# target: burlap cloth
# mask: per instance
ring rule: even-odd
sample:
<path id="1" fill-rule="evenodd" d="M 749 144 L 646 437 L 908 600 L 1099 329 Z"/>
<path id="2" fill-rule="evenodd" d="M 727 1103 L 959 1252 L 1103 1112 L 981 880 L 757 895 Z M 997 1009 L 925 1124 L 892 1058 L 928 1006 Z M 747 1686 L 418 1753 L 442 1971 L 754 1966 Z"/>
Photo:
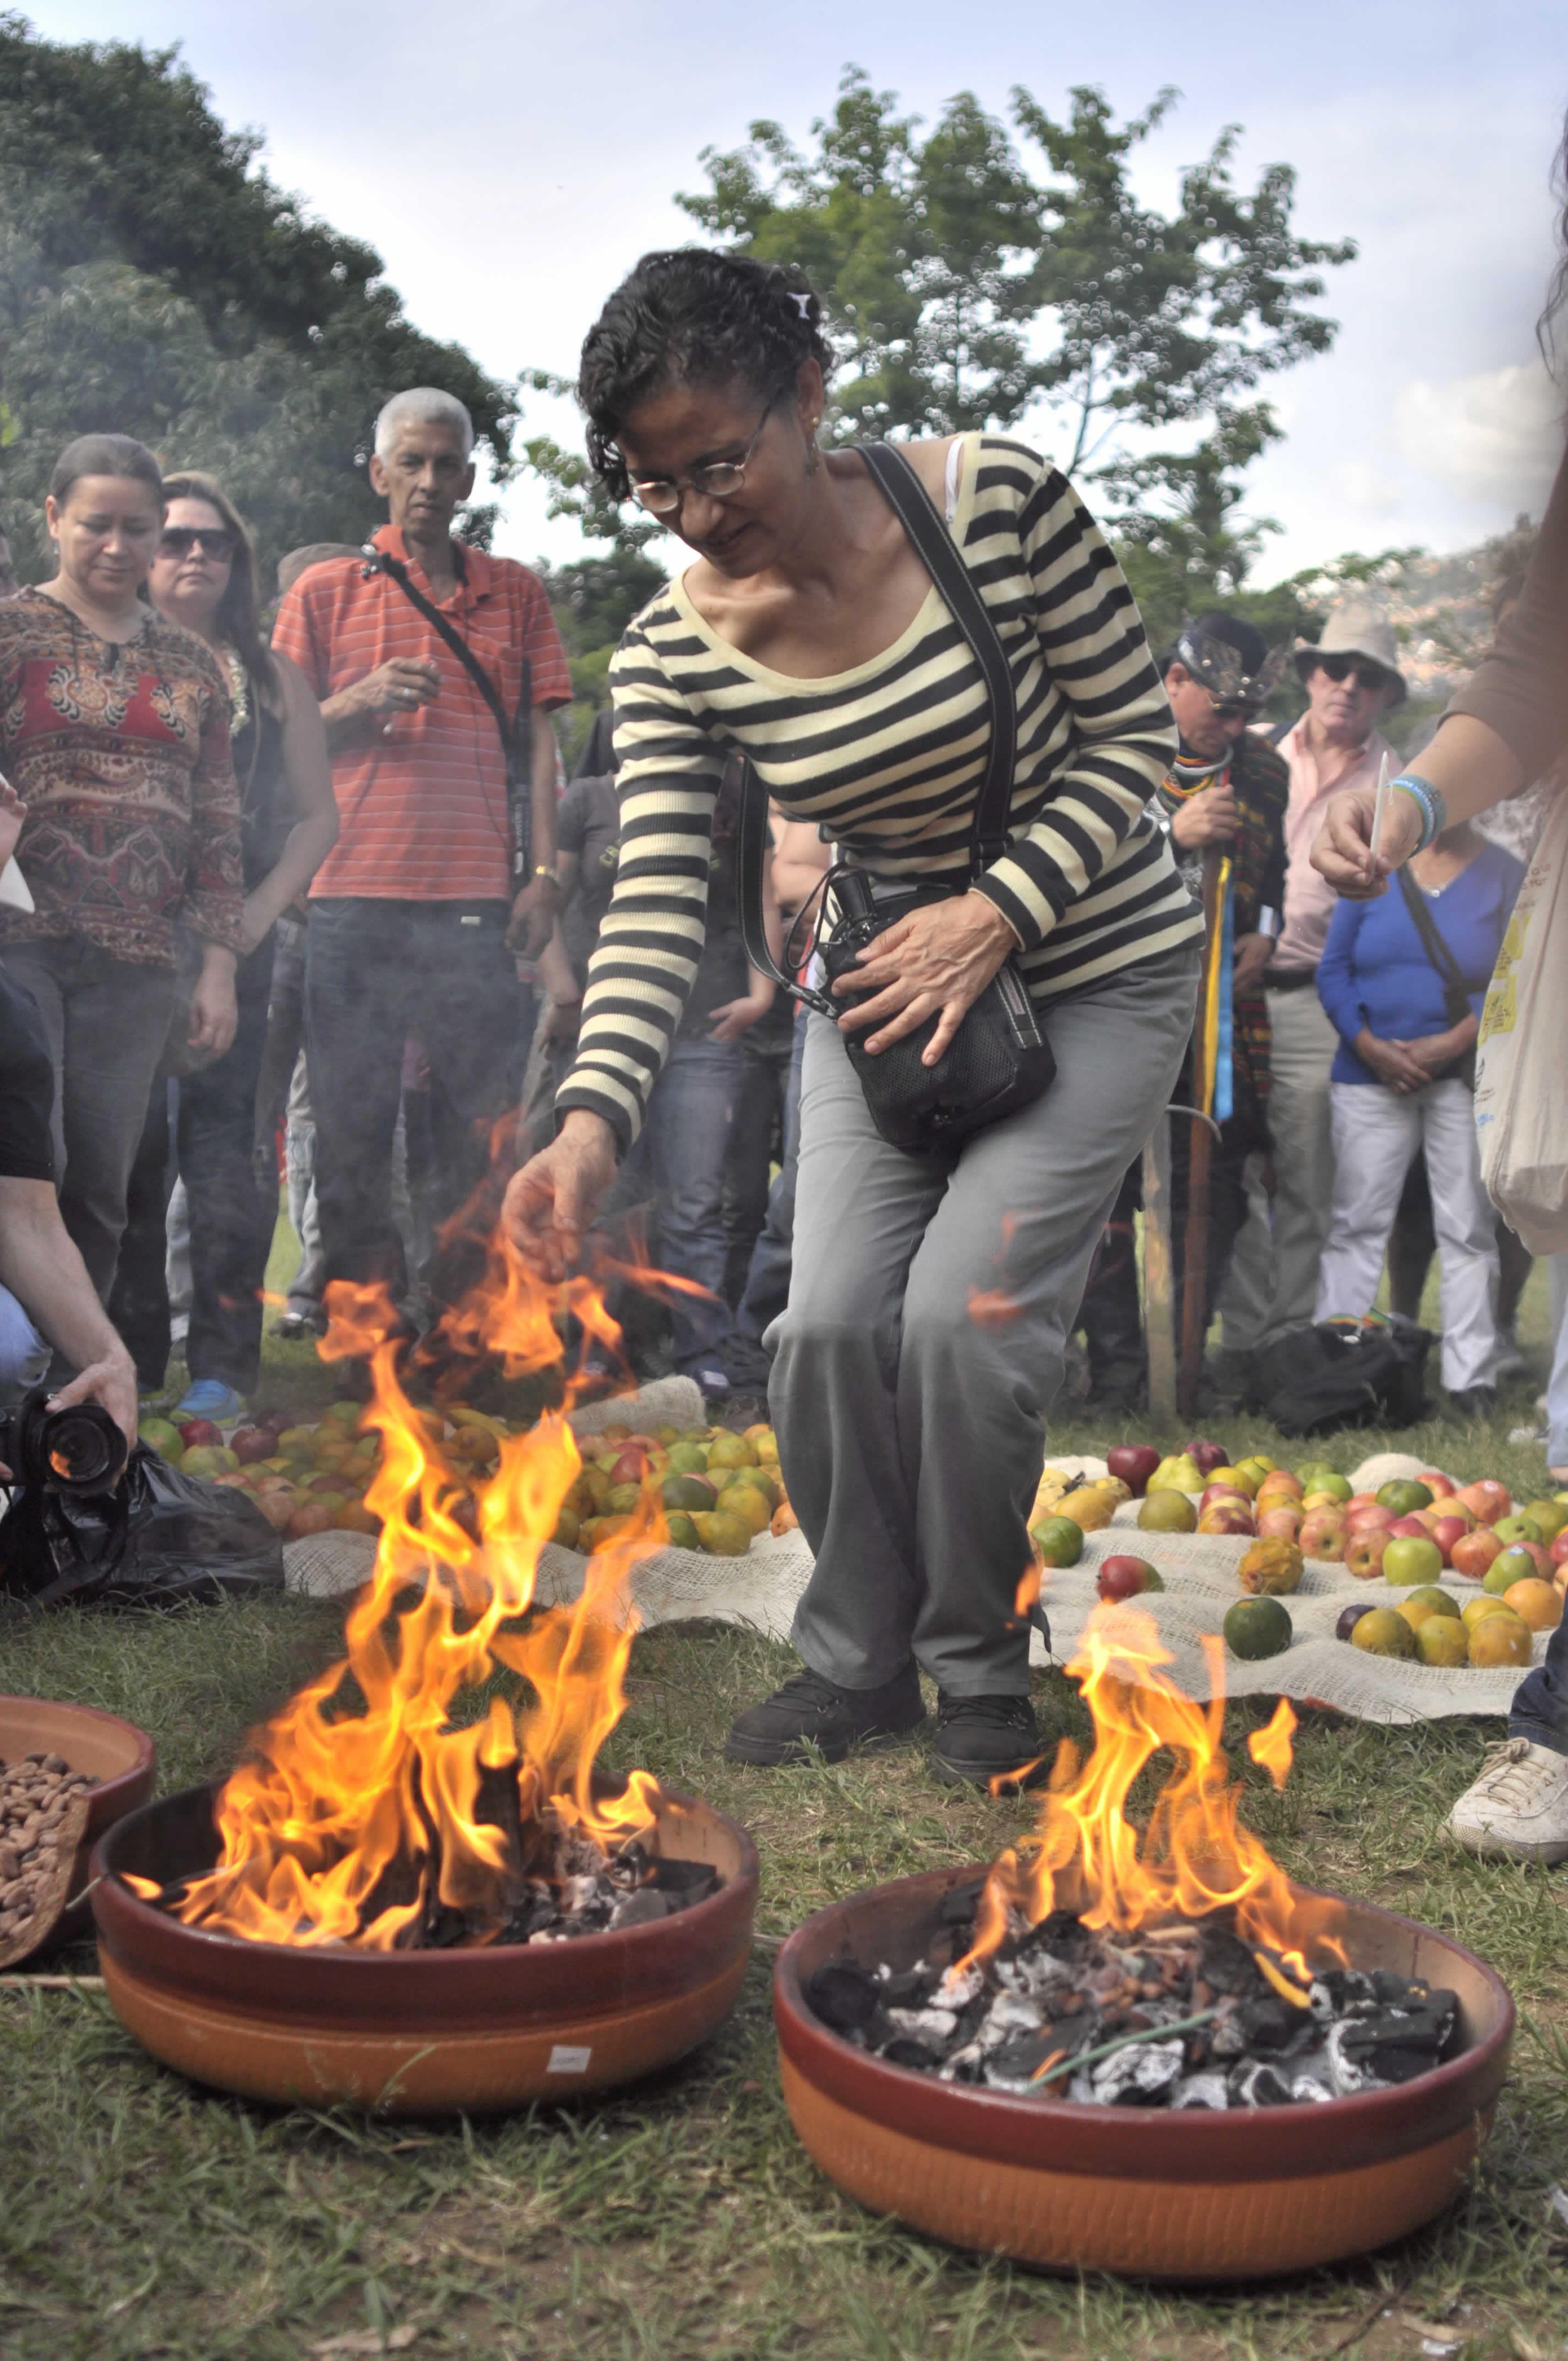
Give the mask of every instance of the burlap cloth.
<path id="1" fill-rule="evenodd" d="M 1287 1652 L 1255 1664 L 1226 1657 L 1225 1684 L 1229 1695 L 1282 1695 L 1331 1706 L 1358 1719 L 1392 1725 L 1455 1715 L 1506 1715 L 1524 1668 L 1445 1670 L 1365 1653 L 1332 1637 L 1335 1620 L 1351 1598 L 1394 1604 L 1401 1595 L 1381 1581 L 1361 1582 L 1333 1564 L 1309 1560 L 1300 1590 L 1286 1600 L 1295 1635 Z M 1226 1610 L 1241 1595 L 1237 1571 L 1247 1539 L 1141 1532 L 1135 1503 L 1125 1503 L 1107 1530 L 1086 1536 L 1083 1558 L 1075 1569 L 1047 1571 L 1043 1600 L 1051 1628 L 1051 1654 L 1036 1632 L 1030 1646 L 1035 1663 L 1068 1662 L 1096 1602 L 1095 1577 L 1102 1557 L 1120 1553 L 1140 1555 L 1158 1569 L 1168 1588 L 1144 1600 L 1172 1658 L 1171 1674 L 1191 1697 L 1207 1700 L 1212 1682 L 1202 1636 L 1220 1633 Z M 641 1626 L 701 1618 L 740 1623 L 785 1638 L 813 1563 L 804 1538 L 761 1536 L 742 1558 L 714 1557 L 673 1548 L 654 1553 L 634 1567 L 627 1604 Z M 365 1534 L 327 1532 L 284 1547 L 288 1587 L 318 1596 L 356 1588 L 370 1572 L 376 1543 Z M 575 1413 L 571 1423 L 584 1436 L 617 1422 L 637 1429 L 697 1424 L 704 1418 L 700 1393 L 691 1379 L 672 1378 Z M 541 1553 L 538 1596 L 550 1603 L 568 1602 L 581 1590 L 587 1559 L 550 1544 Z M 1397 1475 L 1416 1476 L 1426 1463 L 1403 1454 L 1381 1454 L 1364 1462 L 1351 1478 L 1357 1490 L 1374 1488 Z M 1047 1454 L 1052 1465 L 1102 1475 L 1105 1462 L 1091 1454 Z M 1479 1586 L 1450 1576 L 1443 1585 L 1461 1599 L 1474 1597 Z M 1535 1662 L 1544 1654 L 1547 1634 L 1536 1635 Z"/>

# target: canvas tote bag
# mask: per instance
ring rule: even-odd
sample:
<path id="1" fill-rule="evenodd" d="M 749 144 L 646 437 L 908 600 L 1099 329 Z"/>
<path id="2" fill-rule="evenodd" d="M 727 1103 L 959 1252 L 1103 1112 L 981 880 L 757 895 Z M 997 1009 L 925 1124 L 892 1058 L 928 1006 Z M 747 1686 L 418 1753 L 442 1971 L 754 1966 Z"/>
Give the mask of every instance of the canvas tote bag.
<path id="1" fill-rule="evenodd" d="M 1484 1182 L 1494 1203 L 1528 1248 L 1536 1254 L 1568 1251 L 1568 791 L 1559 791 L 1511 914 L 1485 1003 L 1477 1044 L 1475 1110 Z"/>

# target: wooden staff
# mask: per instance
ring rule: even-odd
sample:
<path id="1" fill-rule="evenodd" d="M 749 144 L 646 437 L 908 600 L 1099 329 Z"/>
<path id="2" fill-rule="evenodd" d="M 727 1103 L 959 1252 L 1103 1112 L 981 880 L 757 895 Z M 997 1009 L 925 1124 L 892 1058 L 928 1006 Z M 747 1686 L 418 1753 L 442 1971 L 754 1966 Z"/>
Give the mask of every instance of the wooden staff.
<path id="1" fill-rule="evenodd" d="M 1181 1336 L 1177 1402 L 1184 1419 L 1195 1416 L 1201 1381 L 1205 1334 L 1212 1127 L 1201 1110 L 1185 1118 L 1190 1124 L 1187 1208 L 1184 1236 Z M 1226 848 L 1212 842 L 1204 847 L 1202 857 L 1202 898 L 1206 933 L 1204 965 L 1205 992 L 1195 1031 L 1190 1075 L 1195 1099 L 1198 1095 L 1202 1060 L 1200 1047 L 1207 1022 L 1207 986 L 1211 961 L 1223 954 L 1222 873 Z"/>
<path id="2" fill-rule="evenodd" d="M 1169 1421 L 1176 1413 L 1177 1384 L 1169 1207 L 1171 1125 L 1169 1115 L 1162 1111 L 1143 1153 L 1143 1165 L 1145 1322 L 1147 1355 L 1149 1411 L 1153 1422 Z"/>

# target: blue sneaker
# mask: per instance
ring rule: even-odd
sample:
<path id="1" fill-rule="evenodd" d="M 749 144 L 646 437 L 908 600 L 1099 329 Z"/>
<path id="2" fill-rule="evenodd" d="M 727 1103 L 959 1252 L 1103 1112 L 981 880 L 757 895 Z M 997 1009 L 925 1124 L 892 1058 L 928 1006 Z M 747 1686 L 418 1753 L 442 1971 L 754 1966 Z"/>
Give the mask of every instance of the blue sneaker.
<path id="1" fill-rule="evenodd" d="M 244 1419 L 247 1413 L 247 1405 L 243 1397 L 220 1379 L 197 1379 L 192 1381 L 171 1414 L 175 1418 L 203 1418 L 217 1424 L 233 1424 Z"/>

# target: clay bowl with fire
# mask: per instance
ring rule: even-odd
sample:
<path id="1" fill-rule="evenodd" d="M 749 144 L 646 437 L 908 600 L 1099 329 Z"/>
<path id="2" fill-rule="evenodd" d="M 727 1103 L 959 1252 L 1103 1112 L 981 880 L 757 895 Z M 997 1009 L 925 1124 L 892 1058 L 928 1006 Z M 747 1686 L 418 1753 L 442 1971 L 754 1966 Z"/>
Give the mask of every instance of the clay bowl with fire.
<path id="1" fill-rule="evenodd" d="M 1220 1749 L 1223 1700 L 1202 1712 L 1167 1680 L 1154 1625 L 1127 1610 L 1101 1610 L 1073 1665 L 1095 1719 L 1096 1746 L 1084 1763 L 1063 1743 L 1032 1836 L 986 1870 L 938 1872 L 866 1892 L 820 1912 L 792 1936 L 776 1961 L 774 2004 L 785 2096 L 798 2136 L 829 2177 L 868 2207 L 951 2243 L 1059 2271 L 1102 2270 L 1174 2281 L 1234 2281 L 1312 2268 L 1373 2250 L 1429 2223 L 1454 2199 L 1479 2152 L 1506 2071 L 1514 2015 L 1508 1991 L 1492 1970 L 1448 1938 L 1373 1906 L 1313 1892 L 1287 1879 L 1236 1816 L 1238 1795 Z M 1177 1759 L 1146 1831 L 1136 1832 L 1122 1809 L 1134 1777 L 1161 1747 Z M 1278 1784 L 1288 1773 L 1293 1718 L 1286 1705 L 1248 1743 Z"/>
<path id="2" fill-rule="evenodd" d="M 249 1739 L 245 1758 L 220 1787 L 193 1789 L 148 1806 L 110 1831 L 94 1856 L 100 1958 L 112 2006 L 158 2059 L 197 2080 L 269 2102 L 370 2106 L 392 2114 L 501 2111 L 605 2088 L 672 2063 L 713 2032 L 733 2006 L 748 1961 L 759 1872 L 746 1832 L 702 1803 L 663 1790 L 642 1770 L 614 1780 L 595 1766 L 625 1704 L 622 1678 L 634 1631 L 625 1584 L 637 1556 L 662 1538 L 656 1493 L 613 1546 L 590 1558 L 581 1596 L 571 1604 L 540 1608 L 533 1599 L 537 1558 L 580 1465 L 569 1427 L 555 1415 L 504 1443 L 473 1517 L 467 1483 L 400 1388 L 382 1298 L 339 1289 L 327 1352 L 369 1354 L 383 1457 L 367 1504 L 382 1521 L 375 1569 L 347 1613 L 345 1654 Z M 467 1312 L 513 1375 L 559 1356 L 547 1310 L 517 1270 Z"/>

